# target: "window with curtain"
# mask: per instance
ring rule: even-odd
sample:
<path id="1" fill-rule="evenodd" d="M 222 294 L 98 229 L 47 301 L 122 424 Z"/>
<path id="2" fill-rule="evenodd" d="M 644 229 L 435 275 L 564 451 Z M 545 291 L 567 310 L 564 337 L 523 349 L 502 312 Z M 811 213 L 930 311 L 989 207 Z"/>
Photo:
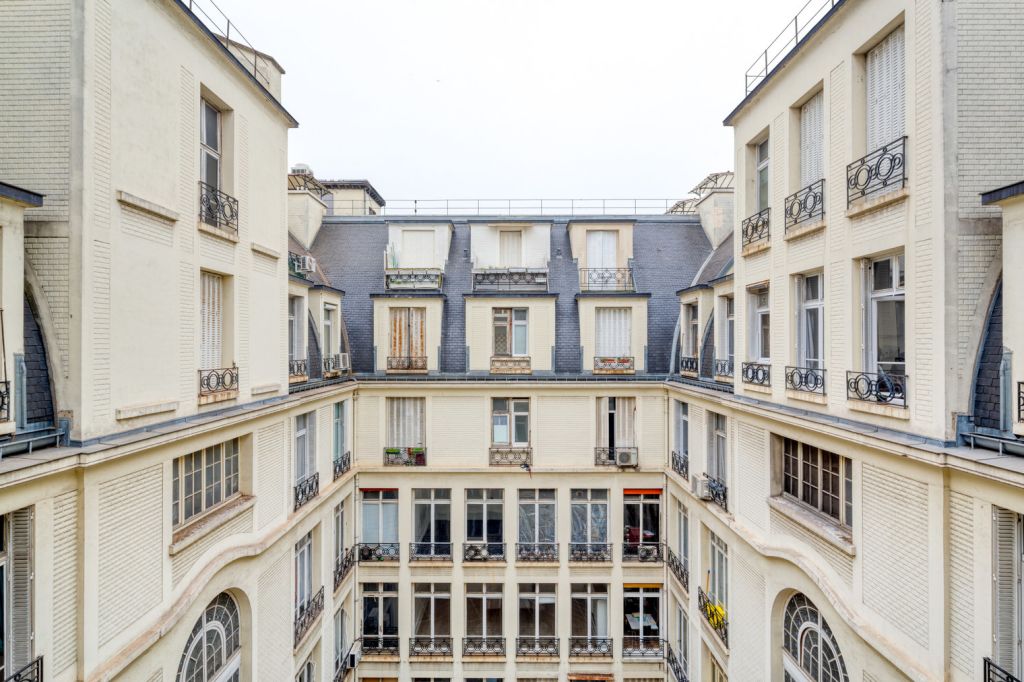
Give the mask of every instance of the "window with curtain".
<path id="1" fill-rule="evenodd" d="M 363 648 L 371 650 L 398 648 L 398 583 L 362 583 L 362 599 L 363 613 L 362 624 Z"/>
<path id="2" fill-rule="evenodd" d="M 347 432 L 346 425 L 347 399 L 335 403 L 333 406 L 333 420 L 332 424 L 333 446 L 332 452 L 334 461 L 338 461 L 347 450 Z"/>
<path id="3" fill-rule="evenodd" d="M 608 489 L 572 489 L 571 494 L 571 542 L 579 544 L 604 544 L 608 542 Z"/>
<path id="4" fill-rule="evenodd" d="M 501 267 L 509 268 L 522 267 L 522 231 L 516 230 L 503 230 L 499 232 L 499 263 Z"/>
<path id="5" fill-rule="evenodd" d="M 520 583 L 519 588 L 519 637 L 552 637 L 556 635 L 556 584 Z"/>
<path id="6" fill-rule="evenodd" d="M 697 304 L 684 305 L 684 313 L 685 321 L 683 345 L 683 352 L 684 356 L 693 357 L 697 357 L 699 344 L 699 333 L 698 310 Z"/>
<path id="7" fill-rule="evenodd" d="M 905 292 L 905 261 L 903 253 L 873 260 L 868 264 L 866 276 L 868 328 L 866 371 L 883 374 L 906 375 Z"/>
<path id="8" fill-rule="evenodd" d="M 521 489 L 518 494 L 519 502 L 519 543 L 554 543 L 556 535 L 556 494 L 554 489 Z"/>
<path id="9" fill-rule="evenodd" d="M 448 637 L 451 633 L 451 595 L 450 584 L 444 583 L 414 583 L 413 587 L 414 597 L 414 607 L 413 620 L 414 636 L 427 638 Z"/>
<path id="10" fill-rule="evenodd" d="M 631 308 L 596 308 L 595 313 L 596 341 L 596 356 L 601 357 L 632 357 L 631 344 Z"/>
<path id="11" fill-rule="evenodd" d="M 413 551 L 418 556 L 429 556 L 434 555 L 451 556 L 451 491 L 447 489 L 414 489 L 414 540 Z"/>
<path id="12" fill-rule="evenodd" d="M 598 399 L 598 447 L 612 448 L 621 447 L 635 447 L 635 399 L 630 397 L 608 397 Z"/>
<path id="13" fill-rule="evenodd" d="M 362 525 L 361 542 L 373 544 L 382 543 L 398 543 L 398 490 L 363 490 L 362 495 Z"/>
<path id="14" fill-rule="evenodd" d="M 295 598 L 296 616 L 304 612 L 309 605 L 313 592 L 313 551 L 312 532 L 305 534 L 295 546 Z"/>
<path id="15" fill-rule="evenodd" d="M 222 151 L 221 139 L 222 119 L 221 112 L 211 103 L 205 99 L 201 99 L 200 149 L 201 153 L 201 181 L 206 184 L 218 190 L 222 189 L 221 161 Z"/>
<path id="16" fill-rule="evenodd" d="M 708 412 L 710 434 L 708 456 L 708 475 L 724 483 L 727 483 L 727 460 L 728 430 L 727 419 L 724 415 Z"/>
<path id="17" fill-rule="evenodd" d="M 342 561 L 345 551 L 345 516 L 344 501 L 335 506 L 333 514 L 334 556 L 335 565 Z"/>
<path id="18" fill-rule="evenodd" d="M 605 638 L 609 637 L 608 620 L 608 584 L 594 584 L 572 583 L 571 588 L 571 636 L 581 638 Z"/>
<path id="19" fill-rule="evenodd" d="M 473 543 L 503 543 L 503 489 L 466 489 L 466 541 Z"/>
<path id="20" fill-rule="evenodd" d="M 728 600 L 728 551 L 726 543 L 712 532 L 708 530 L 710 557 L 709 555 L 708 584 L 708 595 L 712 602 L 727 608 Z"/>
<path id="21" fill-rule="evenodd" d="M 492 638 L 501 637 L 503 632 L 502 620 L 503 608 L 502 610 L 503 587 L 502 583 L 466 583 L 466 634 L 471 637 Z"/>
<path id="22" fill-rule="evenodd" d="M 387 398 L 387 447 L 424 447 L 425 398 Z"/>
<path id="23" fill-rule="evenodd" d="M 332 356 L 335 352 L 334 333 L 334 321 L 336 309 L 333 305 L 325 305 L 323 313 L 323 336 L 322 341 L 324 350 L 323 355 L 326 357 Z"/>
<path id="24" fill-rule="evenodd" d="M 770 152 L 770 141 L 766 139 L 755 145 L 756 176 L 757 180 L 756 191 L 756 211 L 759 212 L 770 207 L 770 193 L 769 174 Z"/>
<path id="25" fill-rule="evenodd" d="M 689 454 L 689 407 L 687 403 L 676 400 L 675 403 L 676 410 L 675 433 L 675 439 L 676 451 L 682 454 Z"/>
<path id="26" fill-rule="evenodd" d="M 316 427 L 316 413 L 312 411 L 295 417 L 295 479 L 297 483 L 301 482 L 316 473 L 316 449 L 315 445 Z"/>
<path id="27" fill-rule="evenodd" d="M 289 296 L 288 303 L 288 325 L 289 361 L 299 360 L 305 357 L 306 353 L 302 341 L 302 326 L 303 321 L 302 308 L 303 298 L 296 296 Z"/>
<path id="28" fill-rule="evenodd" d="M 757 362 L 766 363 L 770 362 L 771 334 L 770 295 L 767 287 L 750 289 L 749 296 L 751 311 L 751 320 L 752 324 L 750 337 L 750 357 Z"/>
<path id="29" fill-rule="evenodd" d="M 824 279 L 821 273 L 800 276 L 798 285 L 800 300 L 800 305 L 798 321 L 798 362 L 800 366 L 812 369 L 822 369 L 824 365 Z"/>
<path id="30" fill-rule="evenodd" d="M 494 308 L 493 313 L 493 355 L 498 356 L 524 357 L 529 355 L 528 346 L 528 308 Z"/>

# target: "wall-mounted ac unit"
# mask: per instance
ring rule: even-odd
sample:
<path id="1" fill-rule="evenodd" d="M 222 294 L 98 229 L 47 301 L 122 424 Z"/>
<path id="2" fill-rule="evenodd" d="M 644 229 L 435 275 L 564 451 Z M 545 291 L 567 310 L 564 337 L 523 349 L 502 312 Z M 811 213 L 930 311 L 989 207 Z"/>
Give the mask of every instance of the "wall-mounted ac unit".
<path id="1" fill-rule="evenodd" d="M 702 500 L 708 501 L 712 500 L 712 495 L 707 477 L 702 475 L 703 476 L 695 476 L 692 478 L 691 485 L 692 491 L 695 496 Z"/>
<path id="2" fill-rule="evenodd" d="M 300 266 L 303 271 L 308 272 L 313 272 L 316 268 L 316 261 L 314 257 L 310 256 L 302 256 Z"/>
<path id="3" fill-rule="evenodd" d="M 616 455 L 616 465 L 622 467 L 638 467 L 638 451 L 631 449 L 626 449 L 624 450 L 617 450 Z"/>

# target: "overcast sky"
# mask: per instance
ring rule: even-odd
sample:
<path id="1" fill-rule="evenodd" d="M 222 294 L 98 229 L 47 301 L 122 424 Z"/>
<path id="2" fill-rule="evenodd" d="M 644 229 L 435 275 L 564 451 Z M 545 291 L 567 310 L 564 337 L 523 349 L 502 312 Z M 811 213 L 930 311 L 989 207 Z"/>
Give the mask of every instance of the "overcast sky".
<path id="1" fill-rule="evenodd" d="M 273 55 L 285 69 L 283 103 L 301 124 L 289 137 L 289 163 L 307 162 L 321 178 L 369 178 L 386 199 L 479 198 L 681 198 L 708 172 L 732 169 L 731 132 L 720 122 L 743 97 L 744 71 L 806 0 L 290 0 L 215 0 L 255 47 Z"/>

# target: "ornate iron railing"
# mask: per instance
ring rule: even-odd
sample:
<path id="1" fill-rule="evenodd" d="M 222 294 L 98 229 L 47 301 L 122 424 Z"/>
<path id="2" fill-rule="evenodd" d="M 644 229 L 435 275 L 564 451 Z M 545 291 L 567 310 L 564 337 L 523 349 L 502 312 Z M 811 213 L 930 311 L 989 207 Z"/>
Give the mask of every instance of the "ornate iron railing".
<path id="1" fill-rule="evenodd" d="M 847 185 L 848 207 L 860 200 L 875 195 L 883 194 L 905 188 L 907 179 L 906 170 L 906 147 L 907 137 L 905 136 L 883 146 L 847 166 Z"/>
<path id="2" fill-rule="evenodd" d="M 319 473 L 316 472 L 300 480 L 294 487 L 294 506 L 293 511 L 298 509 L 317 496 L 319 492 Z"/>
<path id="3" fill-rule="evenodd" d="M 526 447 L 490 446 L 489 451 L 489 464 L 493 466 L 520 466 L 524 465 L 529 466 L 532 462 L 532 447 Z"/>
<path id="4" fill-rule="evenodd" d="M 638 448 L 634 446 L 621 446 L 617 447 L 595 447 L 595 465 L 600 466 L 619 466 L 620 461 L 625 460 L 638 461 Z"/>
<path id="5" fill-rule="evenodd" d="M 452 558 L 452 543 L 412 542 L 410 545 L 410 561 L 420 561 L 439 560 L 450 561 Z"/>
<path id="6" fill-rule="evenodd" d="M 715 376 L 723 376 L 732 377 L 734 374 L 734 361 L 729 359 L 716 359 L 714 361 L 714 372 Z"/>
<path id="7" fill-rule="evenodd" d="M 984 660 L 983 682 L 1022 682 L 1021 680 L 997 664 L 990 658 L 986 657 Z"/>
<path id="8" fill-rule="evenodd" d="M 356 562 L 356 555 L 354 547 L 350 547 L 343 552 L 342 556 L 336 559 L 333 571 L 333 582 L 334 590 L 338 589 L 345 578 L 351 571 Z"/>
<path id="9" fill-rule="evenodd" d="M 362 638 L 356 638 L 349 646 L 346 652 L 340 659 L 336 659 L 333 682 L 343 682 L 347 676 L 348 672 L 355 669 L 358 658 L 355 653 L 357 646 L 361 646 Z"/>
<path id="10" fill-rule="evenodd" d="M 516 555 L 517 561 L 526 562 L 559 562 L 559 548 L 557 543 L 516 543 Z"/>
<path id="11" fill-rule="evenodd" d="M 238 229 L 238 201 L 234 198 L 213 186 L 199 180 L 199 219 L 204 223 L 213 227 L 237 233 Z"/>
<path id="12" fill-rule="evenodd" d="M 394 543 L 361 543 L 357 545 L 358 562 L 398 562 L 400 559 L 400 544 L 396 542 Z"/>
<path id="13" fill-rule="evenodd" d="M 824 206 L 825 188 L 825 180 L 821 179 L 785 198 L 785 231 L 787 232 L 791 229 L 805 223 L 823 220 L 825 213 Z"/>
<path id="14" fill-rule="evenodd" d="M 14 672 L 9 676 L 4 678 L 4 682 L 43 682 L 44 676 L 43 656 L 40 656 L 35 659 Z"/>
<path id="15" fill-rule="evenodd" d="M 595 356 L 593 370 L 594 374 L 610 374 L 631 373 L 635 371 L 635 361 L 633 357 L 627 356 L 610 357 L 602 356 Z"/>
<path id="16" fill-rule="evenodd" d="M 1024 423 L 1024 382 L 1018 382 L 1017 386 L 1018 390 L 1017 404 L 1018 410 L 1018 423 Z"/>
<path id="17" fill-rule="evenodd" d="M 338 458 L 333 460 L 333 479 L 336 480 L 351 469 L 351 453 L 347 451 Z"/>
<path id="18" fill-rule="evenodd" d="M 297 359 L 295 360 L 289 360 L 288 365 L 289 377 L 308 376 L 308 359 Z"/>
<path id="19" fill-rule="evenodd" d="M 677 657 L 670 644 L 666 643 L 665 659 L 668 666 L 671 671 L 676 682 L 688 682 L 688 677 L 682 664 Z"/>
<path id="20" fill-rule="evenodd" d="M 469 636 L 463 638 L 463 656 L 505 656 L 506 642 L 504 636 L 493 637 Z"/>
<path id="21" fill-rule="evenodd" d="M 698 586 L 698 603 L 699 609 L 705 620 L 708 624 L 718 635 L 721 639 L 724 645 L 728 648 L 728 624 L 725 607 L 711 600 L 701 587 Z"/>
<path id="22" fill-rule="evenodd" d="M 786 366 L 785 369 L 785 380 L 787 389 L 821 395 L 825 395 L 826 391 L 826 369 Z"/>
<path id="23" fill-rule="evenodd" d="M 632 543 L 628 542 L 622 544 L 622 557 L 623 561 L 639 562 L 644 563 L 661 563 L 664 559 L 664 545 L 661 543 Z"/>
<path id="24" fill-rule="evenodd" d="M 384 466 L 426 466 L 427 462 L 427 453 L 426 448 L 418 447 L 386 447 L 384 450 Z"/>
<path id="25" fill-rule="evenodd" d="M 664 646 L 665 642 L 661 638 L 653 636 L 623 636 L 623 652 L 622 654 L 624 658 L 664 658 Z"/>
<path id="26" fill-rule="evenodd" d="M 496 374 L 529 374 L 532 370 L 531 356 L 492 356 L 490 360 L 490 372 Z"/>
<path id="27" fill-rule="evenodd" d="M 467 542 L 463 544 L 463 562 L 471 562 L 505 561 L 505 543 L 483 542 Z"/>
<path id="28" fill-rule="evenodd" d="M 339 373 L 348 369 L 348 353 L 338 353 L 323 357 L 323 370 L 325 374 Z"/>
<path id="29" fill-rule="evenodd" d="M 387 371 L 427 371 L 427 356 L 387 356 Z"/>
<path id="30" fill-rule="evenodd" d="M 222 392 L 238 390 L 239 380 L 239 371 L 237 366 L 233 366 L 227 368 L 205 369 L 198 370 L 199 384 L 199 396 L 215 395 Z"/>
<path id="31" fill-rule="evenodd" d="M 569 548 L 569 562 L 612 562 L 612 545 L 609 543 L 570 543 Z"/>
<path id="32" fill-rule="evenodd" d="M 453 642 L 451 637 L 429 637 L 422 636 L 418 637 L 411 637 L 409 644 L 409 656 L 437 656 L 448 657 L 453 656 Z"/>
<path id="33" fill-rule="evenodd" d="M 385 273 L 385 285 L 387 289 L 408 290 L 427 290 L 438 289 L 442 288 L 443 275 L 442 270 L 433 268 L 421 269 L 386 268 Z"/>
<path id="34" fill-rule="evenodd" d="M 294 633 L 293 646 L 296 648 L 310 629 L 312 625 L 322 612 L 324 607 L 324 589 L 322 586 L 314 596 L 296 608 L 296 613 L 294 623 Z"/>
<path id="35" fill-rule="evenodd" d="M 770 364 L 751 362 L 744 362 L 741 366 L 741 376 L 743 383 L 756 385 L 771 386 L 771 368 Z"/>
<path id="36" fill-rule="evenodd" d="M 671 464 L 672 470 L 687 480 L 689 480 L 689 461 L 688 454 L 675 451 L 671 452 Z"/>
<path id="37" fill-rule="evenodd" d="M 634 286 L 632 268 L 582 268 L 579 270 L 581 291 L 634 291 Z"/>
<path id="38" fill-rule="evenodd" d="M 382 635 L 368 635 L 364 634 L 362 637 L 362 650 L 364 654 L 395 656 L 399 656 L 399 637 L 395 634 L 388 634 Z"/>
<path id="39" fill-rule="evenodd" d="M 680 557 L 669 547 L 667 550 L 667 557 L 666 564 L 670 571 L 679 581 L 682 586 L 687 590 L 689 589 L 689 583 L 688 560 L 686 557 Z"/>
<path id="40" fill-rule="evenodd" d="M 10 421 L 10 381 L 6 380 L 0 382 L 0 422 Z"/>
<path id="41" fill-rule="evenodd" d="M 761 211 L 745 219 L 741 223 L 741 230 L 742 246 L 746 246 L 768 240 L 770 235 L 770 208 L 766 208 Z"/>
<path id="42" fill-rule="evenodd" d="M 516 652 L 518 656 L 550 656 L 555 657 L 559 656 L 560 647 L 558 637 L 516 637 Z"/>
<path id="43" fill-rule="evenodd" d="M 904 407 L 908 405 L 908 376 L 899 374 L 859 372 L 847 371 L 847 398 L 857 400 Z"/>
<path id="44" fill-rule="evenodd" d="M 728 511 L 728 488 L 724 481 L 712 476 L 705 474 L 706 484 L 710 500 L 722 508 L 723 510 Z"/>
<path id="45" fill-rule="evenodd" d="M 698 373 L 699 369 L 699 359 L 695 356 L 680 356 L 680 372 Z"/>
<path id="46" fill-rule="evenodd" d="M 548 269 L 504 268 L 473 270 L 473 289 L 478 291 L 483 290 L 489 291 L 500 290 L 546 291 L 548 284 Z"/>
<path id="47" fill-rule="evenodd" d="M 570 658 L 577 657 L 613 657 L 613 639 L 609 637 L 596 637 L 574 636 L 569 638 L 569 654 Z"/>

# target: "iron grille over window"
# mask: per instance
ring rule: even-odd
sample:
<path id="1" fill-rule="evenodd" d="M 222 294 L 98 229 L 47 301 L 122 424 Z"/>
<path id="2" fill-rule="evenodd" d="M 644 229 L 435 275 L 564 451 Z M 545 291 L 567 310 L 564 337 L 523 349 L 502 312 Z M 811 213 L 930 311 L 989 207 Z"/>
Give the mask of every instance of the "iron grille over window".
<path id="1" fill-rule="evenodd" d="M 204 223 L 213 227 L 237 233 L 238 229 L 238 200 L 211 185 L 200 181 L 199 186 L 200 200 L 199 219 Z"/>
<path id="2" fill-rule="evenodd" d="M 905 187 L 907 179 L 906 170 L 906 147 L 907 137 L 903 136 L 889 143 L 848 165 L 847 170 L 847 183 L 848 207 L 860 200 L 896 191 Z"/>
<path id="3" fill-rule="evenodd" d="M 768 241 L 770 234 L 770 208 L 766 208 L 742 221 L 741 226 L 742 245 L 746 246 Z"/>
<path id="4" fill-rule="evenodd" d="M 824 194 L 825 180 L 821 179 L 789 196 L 785 200 L 785 230 L 787 231 L 798 226 L 823 220 L 825 215 L 824 202 L 825 192 Z"/>

